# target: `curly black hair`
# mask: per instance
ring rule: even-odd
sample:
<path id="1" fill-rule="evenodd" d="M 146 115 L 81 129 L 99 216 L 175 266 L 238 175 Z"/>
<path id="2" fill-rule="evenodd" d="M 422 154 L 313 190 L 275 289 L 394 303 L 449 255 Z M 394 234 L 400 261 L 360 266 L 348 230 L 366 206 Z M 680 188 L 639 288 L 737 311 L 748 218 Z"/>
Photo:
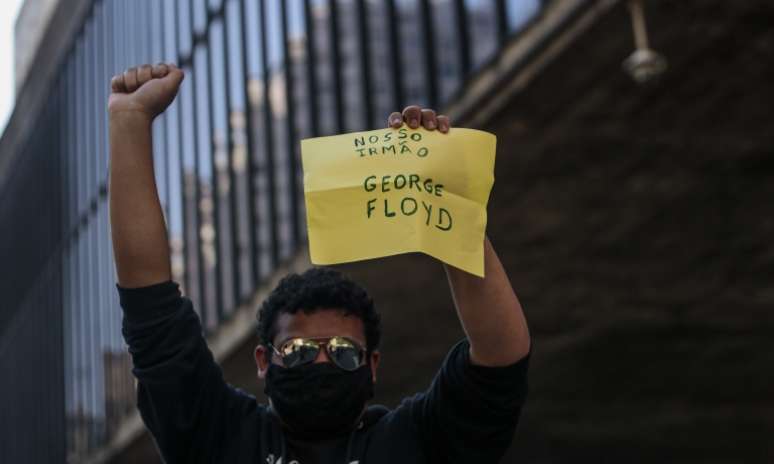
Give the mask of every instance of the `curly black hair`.
<path id="1" fill-rule="evenodd" d="M 343 310 L 345 315 L 353 315 L 361 319 L 364 325 L 368 355 L 378 348 L 381 336 L 381 319 L 375 308 L 373 301 L 364 288 L 334 269 L 323 267 L 314 267 L 300 274 L 292 273 L 285 276 L 273 290 L 262 304 L 257 314 L 258 324 L 258 335 L 260 342 L 265 345 L 271 342 L 276 334 L 275 323 L 280 313 L 296 314 L 300 310 L 308 314 L 323 308 L 334 308 Z"/>

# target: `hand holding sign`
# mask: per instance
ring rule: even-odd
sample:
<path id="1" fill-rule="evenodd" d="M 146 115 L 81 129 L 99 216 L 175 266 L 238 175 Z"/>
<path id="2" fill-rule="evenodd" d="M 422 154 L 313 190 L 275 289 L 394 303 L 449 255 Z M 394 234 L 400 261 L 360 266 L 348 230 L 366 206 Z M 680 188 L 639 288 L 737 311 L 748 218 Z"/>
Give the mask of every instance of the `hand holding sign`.
<path id="1" fill-rule="evenodd" d="M 484 274 L 483 242 L 486 225 L 486 206 L 493 182 L 495 136 L 484 132 L 460 128 L 450 129 L 447 118 L 414 106 L 390 116 L 388 129 L 303 140 L 301 144 L 304 173 L 304 184 L 311 259 L 314 264 L 333 264 L 417 251 L 426 253 L 454 266 L 479 276 Z"/>

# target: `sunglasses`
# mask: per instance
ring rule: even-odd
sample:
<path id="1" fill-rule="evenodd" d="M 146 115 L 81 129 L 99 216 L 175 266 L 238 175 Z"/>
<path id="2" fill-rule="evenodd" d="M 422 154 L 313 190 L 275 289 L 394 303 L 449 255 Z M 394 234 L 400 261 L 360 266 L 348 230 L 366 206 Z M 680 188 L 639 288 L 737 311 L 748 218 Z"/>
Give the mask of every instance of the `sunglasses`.
<path id="1" fill-rule="evenodd" d="M 282 359 L 283 367 L 292 368 L 314 362 L 323 346 L 330 360 L 337 366 L 346 371 L 354 371 L 365 363 L 365 350 L 356 342 L 348 338 L 340 336 L 321 338 L 309 338 L 297 337 L 286 340 L 278 348 L 269 342 L 268 346 Z"/>

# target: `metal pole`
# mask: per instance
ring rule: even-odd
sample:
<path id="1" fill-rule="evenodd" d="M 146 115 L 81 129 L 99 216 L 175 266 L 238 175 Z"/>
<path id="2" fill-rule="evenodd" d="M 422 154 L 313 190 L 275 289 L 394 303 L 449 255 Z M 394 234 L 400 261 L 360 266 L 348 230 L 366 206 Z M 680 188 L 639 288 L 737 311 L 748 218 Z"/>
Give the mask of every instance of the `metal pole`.
<path id="1" fill-rule="evenodd" d="M 149 36 L 153 38 L 151 41 L 151 53 L 150 64 L 154 65 L 158 62 L 163 60 L 164 29 L 163 20 L 163 14 L 164 2 L 153 1 L 151 4 L 155 8 L 148 8 L 150 15 L 148 25 L 151 29 Z M 163 140 L 159 145 L 165 151 L 154 156 L 163 156 L 165 202 L 164 209 L 168 229 L 171 222 L 170 218 L 171 202 L 170 151 L 167 149 L 168 145 L 169 132 L 167 129 L 167 122 L 170 118 L 168 113 L 163 114 L 163 122 L 158 125 L 160 134 L 163 134 Z M 153 53 L 153 45 L 158 46 L 157 53 Z M 152 32 L 155 28 L 155 34 Z"/>
<path id="2" fill-rule="evenodd" d="M 197 94 L 195 66 L 195 43 L 193 39 L 194 34 L 193 19 L 194 12 L 193 7 L 193 2 L 189 0 L 189 31 L 192 38 L 191 42 L 190 59 L 190 78 L 192 93 L 192 138 L 194 149 L 194 182 L 195 196 L 196 203 L 194 209 L 196 216 L 197 261 L 199 274 L 200 315 L 203 327 L 207 327 L 208 323 L 207 298 L 206 299 L 207 292 L 205 282 L 205 274 L 202 245 L 201 228 L 201 212 L 200 207 L 202 198 L 201 191 L 199 187 L 200 175 L 200 155 L 198 143 L 198 115 Z"/>
<path id="3" fill-rule="evenodd" d="M 256 172 L 253 133 L 252 108 L 249 92 L 249 64 L 247 56 L 249 43 L 247 35 L 247 21 L 244 0 L 239 0 L 241 44 L 241 60 L 242 68 L 245 128 L 247 151 L 247 176 L 249 220 L 249 242 L 250 264 L 254 288 L 258 287 L 260 280 L 260 262 L 258 258 L 257 229 L 259 220 L 257 216 L 255 201 L 256 194 L 255 190 Z"/>
<path id="4" fill-rule="evenodd" d="M 471 64 L 469 41 L 469 36 L 467 20 L 467 14 L 464 0 L 455 0 L 455 5 L 457 29 L 460 70 L 460 81 L 464 82 L 470 72 Z"/>
<path id="5" fill-rule="evenodd" d="M 316 137 L 320 135 L 318 119 L 319 106 L 318 102 L 316 52 L 314 44 L 315 40 L 315 32 L 314 17 L 311 10 L 310 0 L 304 0 L 304 8 L 306 35 L 307 75 L 307 79 L 309 99 L 308 105 L 309 125 L 312 136 Z"/>
<path id="6" fill-rule="evenodd" d="M 390 57 L 392 73 L 393 95 L 393 103 L 395 111 L 402 111 L 404 103 L 403 78 L 403 68 L 401 59 L 400 38 L 398 27 L 399 20 L 396 6 L 394 0 L 387 0 L 388 11 L 387 18 L 388 24 L 390 51 Z"/>
<path id="7" fill-rule="evenodd" d="M 496 15 L 498 38 L 498 42 L 500 47 L 504 46 L 505 43 L 508 36 L 508 6 L 506 0 L 496 0 Z"/>
<path id="8" fill-rule="evenodd" d="M 293 66 L 290 51 L 287 11 L 286 1 L 280 2 L 282 38 L 282 47 L 285 76 L 286 116 L 286 132 L 288 152 L 288 181 L 290 189 L 290 197 L 292 217 L 291 222 L 291 249 L 295 250 L 300 241 L 299 195 L 298 168 L 296 144 L 294 87 Z"/>
<path id="9" fill-rule="evenodd" d="M 225 2 L 229 0 L 224 0 L 218 13 L 222 18 L 222 44 L 224 79 L 226 129 L 225 132 L 229 171 L 230 197 L 229 196 L 230 208 L 231 248 L 232 282 L 233 300 L 236 307 L 241 301 L 241 290 L 239 242 L 240 235 L 237 213 L 237 191 L 234 154 L 234 144 L 232 133 L 231 117 L 232 113 L 230 70 L 229 50 L 228 45 L 229 40 L 228 33 L 228 19 L 225 13 Z"/>
<path id="10" fill-rule="evenodd" d="M 372 82 L 370 46 L 370 38 L 368 20 L 368 6 L 366 0 L 357 0 L 357 10 L 359 30 L 360 48 L 360 60 L 362 80 L 362 94 L 365 111 L 365 127 L 362 129 L 369 129 L 374 122 L 374 108 L 372 92 Z"/>
<path id="11" fill-rule="evenodd" d="M 268 172 L 267 178 L 269 187 L 269 197 L 271 241 L 271 257 L 272 267 L 276 266 L 279 262 L 278 217 L 276 199 L 276 190 L 274 157 L 273 122 L 270 88 L 271 74 L 268 67 L 267 24 L 265 0 L 259 0 L 259 15 L 261 50 L 263 78 L 263 97 L 265 125 L 266 168 Z"/>
<path id="12" fill-rule="evenodd" d="M 189 251 L 192 245 L 189 241 L 189 237 L 187 207 L 187 196 L 184 159 L 183 150 L 183 119 L 182 102 L 183 98 L 180 94 L 178 97 L 177 117 L 178 131 L 177 129 L 178 141 L 178 161 L 180 172 L 181 219 L 182 254 L 184 265 L 184 276 L 186 289 L 189 294 L 193 289 L 193 276 L 191 270 L 191 260 L 189 256 Z M 180 38 L 181 31 L 178 5 L 173 3 L 172 8 L 173 13 L 172 17 L 174 52 L 176 64 L 182 68 L 180 52 L 181 51 Z M 165 7 L 170 3 L 164 2 Z"/>
<path id="13" fill-rule="evenodd" d="M 336 129 L 337 133 L 342 133 L 345 129 L 342 81 L 341 70 L 341 54 L 339 42 L 338 9 L 336 0 L 328 0 L 329 14 L 329 35 L 331 54 L 331 66 L 333 74 L 334 100 L 336 115 L 335 114 L 337 126 Z"/>
<path id="14" fill-rule="evenodd" d="M 210 151 L 211 179 L 212 219 L 214 231 L 215 263 L 216 314 L 218 321 L 224 319 L 224 308 L 223 293 L 224 277 L 222 273 L 222 257 L 223 259 L 220 220 L 220 196 L 218 167 L 215 157 L 216 147 L 214 133 L 214 115 L 215 99 L 213 90 L 212 67 L 212 53 L 208 46 L 203 50 L 206 54 L 206 74 L 208 98 L 208 132 L 210 140 Z M 209 45 L 209 19 L 207 19 L 205 30 L 198 40 Z"/>
<path id="15" fill-rule="evenodd" d="M 424 46 L 423 44 L 424 53 L 426 85 L 429 106 L 432 108 L 437 108 L 438 98 L 437 63 L 435 51 L 435 42 L 432 7 L 429 0 L 422 0 L 421 2 Z"/>

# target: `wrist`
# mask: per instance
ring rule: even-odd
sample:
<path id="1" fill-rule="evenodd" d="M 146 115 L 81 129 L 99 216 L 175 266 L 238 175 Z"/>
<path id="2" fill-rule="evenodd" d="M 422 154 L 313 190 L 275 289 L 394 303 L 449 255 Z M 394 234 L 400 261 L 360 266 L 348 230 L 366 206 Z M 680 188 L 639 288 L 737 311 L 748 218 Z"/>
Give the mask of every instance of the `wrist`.
<path id="1" fill-rule="evenodd" d="M 124 109 L 120 110 L 108 110 L 108 116 L 109 122 L 111 126 L 116 126 L 129 127 L 141 129 L 146 129 L 151 126 L 153 119 L 149 114 L 141 110 L 130 109 Z"/>

